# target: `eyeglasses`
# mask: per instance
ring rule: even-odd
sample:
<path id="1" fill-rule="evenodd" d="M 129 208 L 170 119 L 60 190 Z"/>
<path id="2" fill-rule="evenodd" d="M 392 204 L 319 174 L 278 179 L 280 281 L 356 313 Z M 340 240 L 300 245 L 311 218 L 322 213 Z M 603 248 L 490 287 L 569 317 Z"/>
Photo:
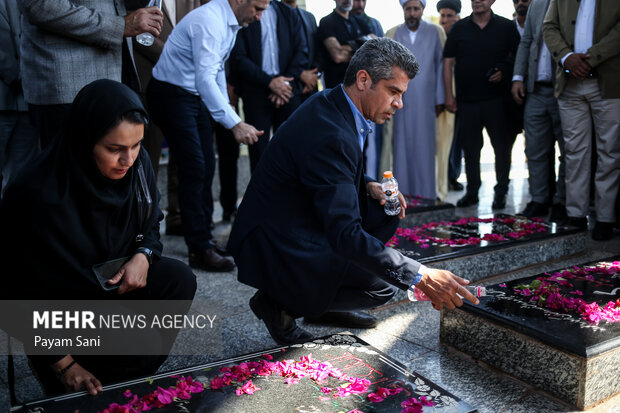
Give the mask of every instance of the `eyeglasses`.
<path id="1" fill-rule="evenodd" d="M 520 2 L 522 3 L 526 3 L 530 0 L 513 0 L 513 3 L 516 4 Z"/>

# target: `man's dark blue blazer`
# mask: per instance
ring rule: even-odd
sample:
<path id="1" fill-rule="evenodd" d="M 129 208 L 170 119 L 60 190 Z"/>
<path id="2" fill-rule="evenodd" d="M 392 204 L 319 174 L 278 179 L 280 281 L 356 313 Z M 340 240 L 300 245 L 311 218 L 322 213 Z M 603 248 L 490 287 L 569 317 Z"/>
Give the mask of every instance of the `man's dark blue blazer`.
<path id="1" fill-rule="evenodd" d="M 262 58 L 261 23 L 257 21 L 249 25 L 238 33 L 235 45 L 231 53 L 229 64 L 233 83 L 238 94 L 243 97 L 253 93 L 270 94 L 269 85 L 273 77 L 262 71 Z M 274 7 L 277 15 L 277 32 L 280 75 L 296 78 L 293 84 L 295 94 L 300 94 L 302 88 L 298 81 L 301 72 L 308 67 L 308 50 L 301 20 L 296 11 L 286 4 L 272 0 L 269 7 Z"/>
<path id="2" fill-rule="evenodd" d="M 369 202 L 377 202 L 367 196 L 362 154 L 358 141 L 354 119 L 342 88 L 338 87 L 312 95 L 277 131 L 269 144 L 251 178 L 232 229 L 228 246 L 237 263 L 239 281 L 264 291 L 292 314 L 308 316 L 320 315 L 329 308 L 346 274 L 361 268 L 402 289 L 408 288 L 417 273 L 420 264 L 387 247 L 363 229 Z"/>

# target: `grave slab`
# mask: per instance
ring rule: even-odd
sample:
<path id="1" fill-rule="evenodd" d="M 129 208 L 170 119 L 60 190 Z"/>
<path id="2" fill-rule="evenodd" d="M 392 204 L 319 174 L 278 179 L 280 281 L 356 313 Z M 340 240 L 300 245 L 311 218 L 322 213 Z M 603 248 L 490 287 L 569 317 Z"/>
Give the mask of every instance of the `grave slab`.
<path id="1" fill-rule="evenodd" d="M 430 222 L 434 222 L 452 220 L 455 216 L 455 205 L 437 200 L 425 198 L 415 195 L 403 194 L 407 203 L 406 216 L 400 222 L 399 227 L 409 227 L 419 225 Z"/>
<path id="2" fill-rule="evenodd" d="M 475 412 L 474 408 L 442 388 L 421 376 L 410 372 L 401 364 L 355 336 L 346 334 L 334 334 L 302 344 L 277 348 L 162 374 L 149 378 L 105 386 L 103 393 L 94 398 L 82 392 L 34 402 L 13 409 L 14 412 L 44 411 L 49 413 L 74 411 L 87 412 L 101 411 L 113 403 L 126 404 L 130 399 L 122 394 L 128 389 L 139 398 L 159 388 L 167 389 L 180 379 L 188 376 L 208 386 L 216 376 L 222 378 L 225 372 L 242 363 L 294 360 L 299 361 L 306 357 L 331 365 L 348 376 L 367 380 L 371 383 L 368 392 L 333 398 L 333 393 L 340 389 L 353 388 L 352 381 L 342 378 L 329 377 L 320 383 L 305 377 L 287 383 L 286 379 L 278 375 L 252 375 L 252 383 L 259 389 L 252 394 L 236 395 L 243 382 L 191 394 L 191 399 L 178 399 L 164 407 L 154 410 L 161 413 L 205 411 L 226 413 L 235 412 L 287 412 L 297 411 L 320 412 L 336 411 L 377 412 L 393 412 L 402 410 L 401 403 L 412 398 L 419 400 L 423 396 L 435 405 L 422 407 L 424 412 L 453 412 L 458 413 Z M 369 399 L 370 392 L 377 392 L 379 387 L 390 389 L 402 388 L 400 393 L 388 396 L 382 401 L 374 402 Z M 325 393 L 320 386 L 331 386 L 332 392 Z"/>
<path id="3" fill-rule="evenodd" d="M 444 221 L 429 223 L 409 228 L 398 228 L 396 234 L 388 244 L 407 256 L 432 267 L 448 270 L 472 281 L 482 280 L 491 276 L 511 271 L 515 269 L 577 253 L 585 249 L 586 232 L 578 228 L 550 223 L 537 219 L 531 220 L 523 217 L 500 214 L 486 216 L 465 218 L 454 221 Z"/>
<path id="4" fill-rule="evenodd" d="M 609 259 L 495 285 L 487 286 L 488 297 L 481 297 L 478 307 L 465 302 L 462 308 L 442 313 L 440 328 L 441 341 L 546 391 L 581 409 L 587 409 L 620 393 L 620 382 L 618 374 L 620 370 L 620 265 L 617 261 L 620 257 L 614 257 Z"/>

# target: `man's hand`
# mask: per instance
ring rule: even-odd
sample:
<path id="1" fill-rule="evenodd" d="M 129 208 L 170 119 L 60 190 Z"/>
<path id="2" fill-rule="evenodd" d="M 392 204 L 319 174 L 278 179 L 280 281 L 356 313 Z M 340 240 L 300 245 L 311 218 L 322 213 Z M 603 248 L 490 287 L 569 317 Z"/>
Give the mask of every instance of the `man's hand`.
<path id="1" fill-rule="evenodd" d="M 243 144 L 250 145 L 258 141 L 258 138 L 263 135 L 264 131 L 260 131 L 251 125 L 244 122 L 240 122 L 232 128 L 232 132 L 236 141 Z"/>
<path id="2" fill-rule="evenodd" d="M 103 391 L 103 387 L 100 381 L 95 376 L 75 362 L 59 379 L 67 391 L 73 392 L 82 390 L 86 390 L 90 394 L 94 396 Z M 68 355 L 51 366 L 52 370 L 57 373 L 74 361 L 72 356 Z"/>
<path id="3" fill-rule="evenodd" d="M 520 81 L 513 81 L 511 91 L 512 96 L 516 103 L 520 105 L 524 103 L 525 92 L 524 83 Z"/>
<path id="4" fill-rule="evenodd" d="M 445 101 L 445 108 L 448 112 L 453 113 L 457 112 L 457 107 L 456 100 L 452 94 L 446 96 Z"/>
<path id="5" fill-rule="evenodd" d="M 272 104 L 277 108 L 279 108 L 285 105 L 286 103 L 283 99 L 273 93 L 269 95 L 269 99 Z"/>
<path id="6" fill-rule="evenodd" d="M 163 20 L 163 12 L 157 7 L 153 6 L 148 8 L 143 8 L 136 10 L 125 16 L 125 22 L 124 37 L 134 37 L 142 33 L 147 32 L 151 33 L 153 36 L 158 37 L 161 31 Z"/>
<path id="7" fill-rule="evenodd" d="M 576 79 L 583 80 L 587 78 L 593 68 L 585 61 L 591 57 L 591 54 L 574 53 L 569 55 L 564 62 L 564 68 L 568 70 L 570 75 Z"/>
<path id="8" fill-rule="evenodd" d="M 300 78 L 304 85 L 302 92 L 303 94 L 308 93 L 315 89 L 317 85 L 318 79 L 317 73 L 319 69 L 314 68 L 309 70 L 305 70 L 300 74 Z"/>
<path id="9" fill-rule="evenodd" d="M 495 72 L 488 78 L 488 81 L 492 83 L 499 83 L 502 81 L 503 77 L 502 71 L 497 68 L 495 68 Z"/>
<path id="10" fill-rule="evenodd" d="M 419 283 L 414 286 L 420 288 L 431 301 L 433 306 L 436 310 L 440 310 L 444 305 L 449 309 L 462 306 L 463 301 L 457 294 L 474 304 L 479 304 L 479 300 L 463 286 L 468 285 L 469 281 L 461 278 L 448 271 L 428 268 Z"/>
<path id="11" fill-rule="evenodd" d="M 367 185 L 367 191 L 368 195 L 374 199 L 378 200 L 382 207 L 386 202 L 386 197 L 379 182 L 369 182 Z M 405 216 L 405 211 L 407 207 L 405 199 L 401 192 L 399 191 L 398 197 L 401 208 L 399 215 L 398 214 L 399 219 L 403 219 Z"/>
<path id="12" fill-rule="evenodd" d="M 149 264 L 148 260 L 144 254 L 138 253 L 133 256 L 128 262 L 124 264 L 116 275 L 108 281 L 108 284 L 114 285 L 120 282 L 121 283 L 118 289 L 118 294 L 123 294 L 138 289 L 146 287 Z"/>
<path id="13" fill-rule="evenodd" d="M 445 109 L 445 105 L 443 104 L 439 105 L 436 105 L 435 108 L 436 113 L 436 117 L 439 117 L 441 114 Z"/>
<path id="14" fill-rule="evenodd" d="M 269 85 L 269 87 L 273 94 L 283 99 L 287 104 L 292 95 L 292 87 L 289 83 L 294 79 L 291 77 L 278 76 L 272 79 Z"/>

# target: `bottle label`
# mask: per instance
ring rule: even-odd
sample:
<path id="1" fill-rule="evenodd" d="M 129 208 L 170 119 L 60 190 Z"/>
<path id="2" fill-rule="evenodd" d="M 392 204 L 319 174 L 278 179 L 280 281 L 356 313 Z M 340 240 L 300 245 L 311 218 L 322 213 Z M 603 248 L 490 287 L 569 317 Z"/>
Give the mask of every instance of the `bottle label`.
<path id="1" fill-rule="evenodd" d="M 392 195 L 392 191 L 388 190 L 385 190 L 385 195 L 389 197 L 390 196 Z"/>

